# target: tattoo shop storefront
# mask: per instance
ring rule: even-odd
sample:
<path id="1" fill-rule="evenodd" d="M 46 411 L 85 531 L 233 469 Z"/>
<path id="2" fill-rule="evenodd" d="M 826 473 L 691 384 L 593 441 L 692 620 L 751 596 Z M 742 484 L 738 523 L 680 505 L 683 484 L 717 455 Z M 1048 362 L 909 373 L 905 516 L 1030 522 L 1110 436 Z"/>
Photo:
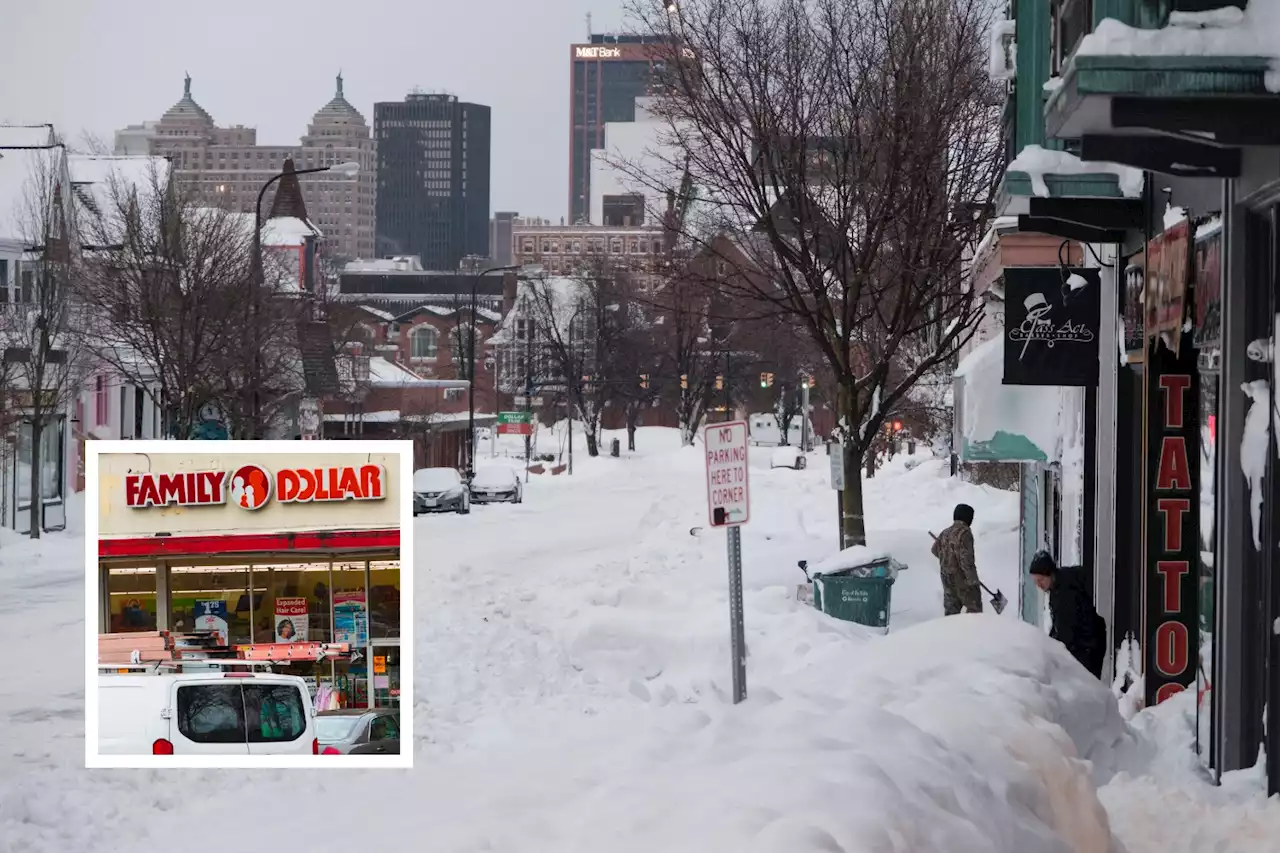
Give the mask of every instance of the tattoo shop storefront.
<path id="1" fill-rule="evenodd" d="M 99 457 L 99 632 L 126 644 L 128 633 L 197 639 L 211 654 L 277 661 L 282 671 L 306 678 L 318 708 L 399 707 L 401 612 L 399 457 L 393 454 L 211 453 L 103 453 Z"/>
<path id="2" fill-rule="evenodd" d="M 1094 242 L 1121 246 L 1117 267 L 1124 278 L 1126 355 L 1118 369 L 1116 501 L 1141 507 L 1141 523 L 1114 530 L 1115 615 L 1142 644 L 1131 656 L 1143 679 L 1148 705 L 1195 690 L 1199 756 L 1215 775 L 1256 765 L 1265 754 L 1269 793 L 1280 793 L 1280 598 L 1280 508 L 1276 339 L 1280 312 L 1280 93 L 1268 91 L 1269 60 L 1264 56 L 1216 56 L 1211 48 L 1246 37 L 1247 25 L 1219 24 L 1197 31 L 1171 25 L 1067 63 L 1044 111 L 1047 137 L 1073 141 L 1083 165 L 1123 164 L 1145 175 L 1135 240 L 1130 216 L 1122 224 L 1104 207 L 1063 218 L 1098 229 L 1124 231 Z M 1165 37 L 1180 45 L 1203 37 L 1207 49 L 1162 53 Z"/>

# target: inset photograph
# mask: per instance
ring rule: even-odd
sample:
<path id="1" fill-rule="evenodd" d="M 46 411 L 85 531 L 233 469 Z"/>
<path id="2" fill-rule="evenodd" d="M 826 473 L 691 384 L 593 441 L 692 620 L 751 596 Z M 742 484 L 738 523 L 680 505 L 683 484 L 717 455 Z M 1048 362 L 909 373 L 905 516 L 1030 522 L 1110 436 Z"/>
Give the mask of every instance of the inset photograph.
<path id="1" fill-rule="evenodd" d="M 411 630 L 412 561 L 412 442 L 395 441 L 97 441 L 86 443 L 87 619 L 86 762 L 89 767 L 412 767 Z"/>

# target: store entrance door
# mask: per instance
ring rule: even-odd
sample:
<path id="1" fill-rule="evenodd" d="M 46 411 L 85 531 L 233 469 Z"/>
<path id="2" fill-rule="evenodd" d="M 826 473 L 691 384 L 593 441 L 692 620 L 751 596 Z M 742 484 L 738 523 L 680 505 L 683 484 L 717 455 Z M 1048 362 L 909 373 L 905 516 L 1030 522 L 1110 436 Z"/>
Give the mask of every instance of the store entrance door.
<path id="1" fill-rule="evenodd" d="M 400 708 L 400 653 L 399 640 L 382 642 L 372 646 L 372 659 L 369 663 L 373 689 L 374 707 L 381 708 Z"/>

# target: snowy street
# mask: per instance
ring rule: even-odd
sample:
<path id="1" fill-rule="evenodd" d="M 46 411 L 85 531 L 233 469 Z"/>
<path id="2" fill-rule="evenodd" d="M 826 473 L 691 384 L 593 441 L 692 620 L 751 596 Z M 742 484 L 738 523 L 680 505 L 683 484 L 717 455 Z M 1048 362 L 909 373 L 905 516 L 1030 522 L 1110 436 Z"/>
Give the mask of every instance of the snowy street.
<path id="1" fill-rule="evenodd" d="M 533 476 L 523 504 L 477 507 L 470 513 L 416 519 L 415 768 L 411 771 L 87 771 L 83 769 L 83 539 L 69 533 L 34 543 L 8 536 L 0 544 L 0 568 L 7 593 L 0 607 L 0 638 L 13 652 L 0 691 L 4 761 L 0 777 L 0 852 L 170 850 L 199 825 L 224 838 L 246 825 L 254 847 L 314 845 L 346 850 L 528 851 L 945 851 L 949 853 L 1150 853 L 1275 851 L 1280 832 L 1280 803 L 1262 803 L 1257 779 L 1244 773 L 1217 789 L 1198 779 L 1186 701 L 1176 699 L 1125 723 L 1109 690 L 1089 676 L 1061 647 L 1017 618 L 1017 495 L 948 478 L 946 460 L 894 461 L 866 483 L 871 548 L 891 552 L 909 567 L 895 585 L 891 630 L 885 638 L 794 601 L 799 559 L 820 560 L 834 550 L 835 500 L 820 451 L 805 471 L 768 470 L 768 452 L 751 451 L 752 520 L 743 530 L 748 701 L 731 704 L 725 534 L 707 527 L 701 449 L 680 447 L 675 430 L 642 429 L 637 452 L 618 459 L 577 456 L 573 476 Z M 928 534 L 948 526 L 955 502 L 975 506 L 978 571 L 1012 601 L 1005 614 L 942 618 L 942 592 Z"/>

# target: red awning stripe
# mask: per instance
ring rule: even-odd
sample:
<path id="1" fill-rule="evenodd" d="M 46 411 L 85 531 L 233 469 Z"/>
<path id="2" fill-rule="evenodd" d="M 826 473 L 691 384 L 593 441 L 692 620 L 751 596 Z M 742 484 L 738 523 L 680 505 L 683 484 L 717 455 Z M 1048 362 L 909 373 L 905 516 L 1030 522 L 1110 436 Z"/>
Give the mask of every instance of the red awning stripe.
<path id="1" fill-rule="evenodd" d="M 144 537 L 99 540 L 99 558 L 151 556 L 179 556 L 297 551 L 344 552 L 399 549 L 400 545 L 400 530 L 393 529 L 361 531 L 320 531 L 276 533 L 233 534 L 172 537 Z"/>

